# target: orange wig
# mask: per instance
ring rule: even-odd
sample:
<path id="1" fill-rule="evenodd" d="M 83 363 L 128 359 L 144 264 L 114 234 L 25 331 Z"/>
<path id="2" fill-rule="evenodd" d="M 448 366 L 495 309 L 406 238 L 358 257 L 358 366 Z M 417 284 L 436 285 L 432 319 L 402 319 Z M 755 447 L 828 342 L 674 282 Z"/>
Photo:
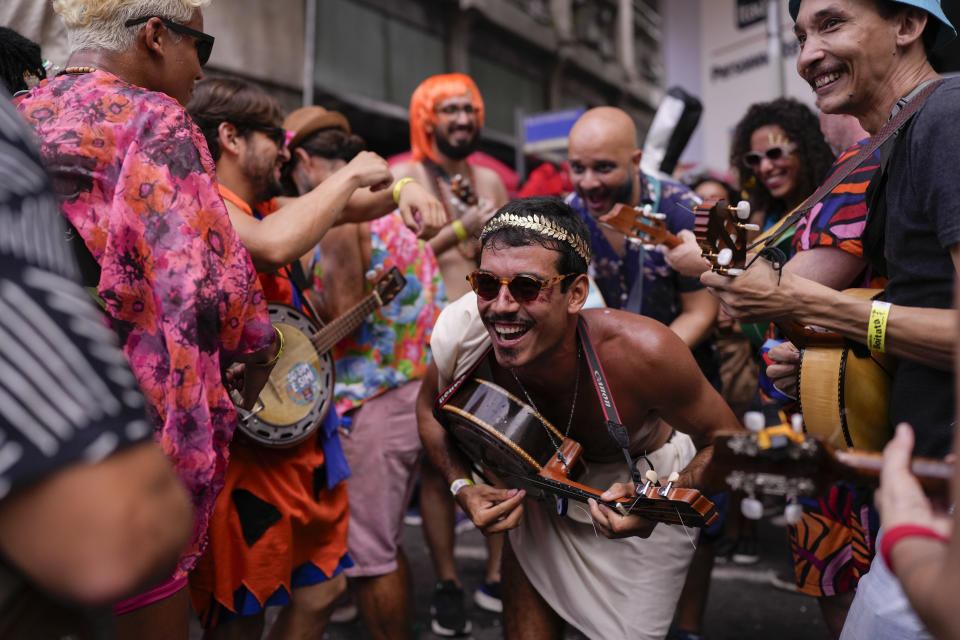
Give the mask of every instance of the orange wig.
<path id="1" fill-rule="evenodd" d="M 423 81 L 412 94 L 410 106 L 410 131 L 412 159 L 418 163 L 428 157 L 435 162 L 438 162 L 432 143 L 431 134 L 428 130 L 428 124 L 431 130 L 437 123 L 436 105 L 441 102 L 455 96 L 469 95 L 477 115 L 478 126 L 482 127 L 484 123 L 484 104 L 478 88 L 469 76 L 458 73 L 431 76 Z"/>

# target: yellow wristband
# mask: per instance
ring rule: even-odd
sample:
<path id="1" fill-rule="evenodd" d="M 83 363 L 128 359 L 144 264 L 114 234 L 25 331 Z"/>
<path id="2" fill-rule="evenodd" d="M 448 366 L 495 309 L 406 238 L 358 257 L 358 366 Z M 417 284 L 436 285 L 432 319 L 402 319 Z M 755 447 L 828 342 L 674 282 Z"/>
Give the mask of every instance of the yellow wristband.
<path id="1" fill-rule="evenodd" d="M 394 186 L 393 191 L 393 199 L 395 204 L 399 204 L 400 194 L 403 187 L 407 184 L 414 181 L 414 179 L 410 177 L 404 177 L 397 181 Z"/>
<path id="2" fill-rule="evenodd" d="M 451 226 L 458 240 L 462 241 L 466 240 L 469 236 L 461 220 L 455 219 L 451 222 Z"/>
<path id="3" fill-rule="evenodd" d="M 876 300 L 872 303 L 868 326 L 867 337 L 867 346 L 872 351 L 881 353 L 885 351 L 885 332 L 891 304 L 888 302 Z"/>
<path id="4" fill-rule="evenodd" d="M 268 361 L 261 363 L 252 363 L 257 366 L 266 368 L 274 366 L 278 361 L 284 349 L 284 337 L 278 326 L 274 325 L 273 327 L 275 331 L 277 338 L 279 341 L 279 349 L 273 358 Z"/>

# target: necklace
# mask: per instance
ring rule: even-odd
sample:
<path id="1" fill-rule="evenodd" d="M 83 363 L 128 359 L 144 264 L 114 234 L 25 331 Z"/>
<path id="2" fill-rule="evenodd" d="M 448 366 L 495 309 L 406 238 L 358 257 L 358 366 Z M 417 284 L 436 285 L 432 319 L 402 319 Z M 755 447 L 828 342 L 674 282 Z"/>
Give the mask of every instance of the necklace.
<path id="1" fill-rule="evenodd" d="M 85 66 L 70 66 L 65 68 L 64 68 L 61 74 L 78 74 L 91 73 L 97 71 L 97 69 L 93 67 Z"/>
<path id="2" fill-rule="evenodd" d="M 564 441 L 568 438 L 571 427 L 577 401 L 580 373 L 580 366 L 581 352 L 578 340 L 577 342 L 577 351 L 576 370 L 571 407 L 563 437 L 563 439 L 558 442 L 544 421 L 542 415 L 518 377 L 515 369 L 511 368 L 510 371 L 513 377 L 529 404 L 533 409 L 537 417 L 547 434 L 550 441 L 556 448 L 556 455 L 558 460 L 566 471 L 570 471 L 566 459 L 561 450 Z"/>

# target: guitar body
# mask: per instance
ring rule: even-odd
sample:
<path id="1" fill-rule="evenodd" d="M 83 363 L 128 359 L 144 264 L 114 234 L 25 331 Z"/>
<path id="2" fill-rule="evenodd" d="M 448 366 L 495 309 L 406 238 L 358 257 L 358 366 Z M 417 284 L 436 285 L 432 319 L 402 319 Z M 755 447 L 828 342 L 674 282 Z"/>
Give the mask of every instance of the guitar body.
<path id="1" fill-rule="evenodd" d="M 569 498 L 583 502 L 593 498 L 600 502 L 599 495 L 604 491 L 575 481 L 585 473 L 586 465 L 580 459 L 581 448 L 578 443 L 567 438 L 546 420 L 542 422 L 526 404 L 495 383 L 475 377 L 469 377 L 454 389 L 444 393 L 438 403 L 440 421 L 463 452 L 471 461 L 490 470 L 511 487 L 524 489 L 533 498 L 549 502 Z M 633 498 L 605 504 L 623 513 L 635 513 L 656 521 L 699 527 L 708 526 L 718 517 L 714 505 L 696 489 L 672 488 L 666 496 L 659 496 L 655 485 Z M 559 462 L 556 442 L 561 442 L 561 450 L 569 467 Z"/>
<path id="2" fill-rule="evenodd" d="M 839 339 L 833 334 L 818 338 L 817 333 L 810 333 L 804 338 L 796 338 L 807 343 L 802 349 L 798 386 L 800 406 L 807 432 L 820 438 L 835 448 L 880 451 L 893 435 L 888 417 L 890 391 L 896 360 L 887 354 L 870 352 L 860 348 L 854 349 L 848 341 Z M 878 289 L 850 289 L 843 293 L 863 298 L 871 299 L 883 291 Z"/>
<path id="3" fill-rule="evenodd" d="M 321 328 L 320 324 L 304 313 L 288 305 L 271 302 L 268 306 L 271 322 L 280 329 L 284 337 L 284 349 L 260 395 L 259 406 L 249 413 L 238 408 L 241 418 L 239 425 L 241 432 L 258 443 L 269 447 L 289 447 L 300 443 L 312 434 L 326 416 L 332 403 L 335 377 L 334 362 L 329 352 L 318 353 L 311 339 Z"/>

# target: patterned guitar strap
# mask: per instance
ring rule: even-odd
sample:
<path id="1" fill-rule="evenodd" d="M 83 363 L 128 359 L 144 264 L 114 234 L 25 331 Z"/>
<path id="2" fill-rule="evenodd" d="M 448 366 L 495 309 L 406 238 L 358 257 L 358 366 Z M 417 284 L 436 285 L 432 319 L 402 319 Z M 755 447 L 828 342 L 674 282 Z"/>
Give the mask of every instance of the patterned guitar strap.
<path id="1" fill-rule="evenodd" d="M 613 440 L 621 449 L 630 470 L 630 475 L 635 486 L 642 483 L 641 476 L 629 452 L 629 435 L 627 430 L 620 420 L 609 385 L 607 383 L 602 367 L 591 340 L 585 323 L 581 315 L 578 321 L 578 332 L 594 386 L 601 404 L 601 408 L 604 414 L 607 430 Z"/>

